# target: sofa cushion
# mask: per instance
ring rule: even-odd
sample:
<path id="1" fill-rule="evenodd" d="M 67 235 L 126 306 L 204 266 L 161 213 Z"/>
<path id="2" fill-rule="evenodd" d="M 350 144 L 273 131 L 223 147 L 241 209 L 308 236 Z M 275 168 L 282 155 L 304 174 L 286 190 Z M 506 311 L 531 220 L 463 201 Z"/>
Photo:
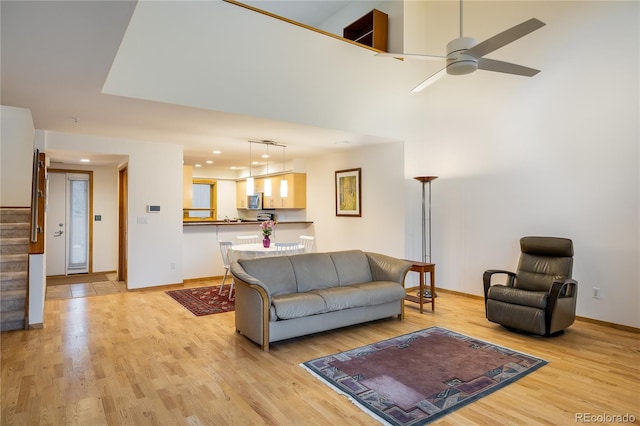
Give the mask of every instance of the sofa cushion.
<path id="1" fill-rule="evenodd" d="M 326 304 L 323 298 L 317 294 L 309 292 L 307 293 L 295 293 L 277 296 L 272 298 L 272 304 L 274 308 L 277 319 L 290 319 L 308 316 L 327 312 Z"/>
<path id="2" fill-rule="evenodd" d="M 330 253 L 331 258 L 335 266 L 340 286 L 345 286 L 358 283 L 371 282 L 372 278 L 371 271 L 368 258 L 364 252 L 357 250 L 353 250 L 349 251 L 346 251 Z"/>
<path id="3" fill-rule="evenodd" d="M 301 293 L 307 292 L 313 290 L 334 287 L 339 285 L 338 278 L 334 264 L 329 254 L 325 253 L 312 253 L 300 255 L 292 256 L 289 257 L 297 282 L 297 291 Z"/>
<path id="4" fill-rule="evenodd" d="M 271 296 L 276 296 L 282 294 L 294 293 L 297 291 L 296 282 L 296 277 L 288 257 L 282 256 L 280 257 L 269 257 L 245 259 L 239 259 L 238 262 L 248 274 L 263 282 L 269 290 Z"/>
<path id="5" fill-rule="evenodd" d="M 405 295 L 404 288 L 397 283 L 382 281 L 377 282 L 363 283 L 349 286 L 334 287 L 327 289 L 316 290 L 312 292 L 321 296 L 325 302 L 327 311 L 334 311 L 358 307 L 377 305 L 403 299 Z"/>
<path id="6" fill-rule="evenodd" d="M 363 283 L 354 285 L 351 287 L 356 287 L 364 292 L 364 302 L 367 303 L 361 306 L 370 306 L 382 304 L 397 300 L 401 300 L 405 298 L 406 292 L 403 286 L 396 282 L 390 281 L 375 281 L 373 282 Z"/>

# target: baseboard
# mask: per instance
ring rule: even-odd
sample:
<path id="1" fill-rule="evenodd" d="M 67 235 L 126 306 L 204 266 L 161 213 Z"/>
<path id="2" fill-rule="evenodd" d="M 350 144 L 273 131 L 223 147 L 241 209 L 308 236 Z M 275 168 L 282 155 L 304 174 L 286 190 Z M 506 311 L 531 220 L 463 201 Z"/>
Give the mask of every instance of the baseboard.
<path id="1" fill-rule="evenodd" d="M 441 293 L 457 295 L 458 296 L 470 298 L 478 300 L 484 300 L 484 297 L 482 296 L 466 293 L 456 291 L 452 290 L 435 287 L 436 293 L 441 292 Z"/>
<path id="2" fill-rule="evenodd" d="M 34 324 L 30 324 L 28 325 L 28 329 L 42 329 L 43 327 L 43 323 L 36 323 Z"/>
<path id="3" fill-rule="evenodd" d="M 609 322 L 585 317 L 576 316 L 576 320 L 604 326 L 624 331 L 640 334 L 640 328 Z"/>
<path id="4" fill-rule="evenodd" d="M 219 276 L 215 276 L 196 278 L 184 279 L 183 282 L 185 283 L 203 281 L 214 280 L 218 279 L 222 279 L 224 277 L 221 275 Z"/>

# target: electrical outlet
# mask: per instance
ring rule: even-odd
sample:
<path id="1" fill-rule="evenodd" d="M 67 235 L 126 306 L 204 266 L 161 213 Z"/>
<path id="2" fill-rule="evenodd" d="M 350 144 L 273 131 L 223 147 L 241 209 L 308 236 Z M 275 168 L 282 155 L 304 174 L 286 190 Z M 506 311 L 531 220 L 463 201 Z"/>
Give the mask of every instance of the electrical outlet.
<path id="1" fill-rule="evenodd" d="M 593 291 L 592 298 L 597 299 L 601 298 L 600 297 L 600 288 L 596 287 L 593 287 Z"/>

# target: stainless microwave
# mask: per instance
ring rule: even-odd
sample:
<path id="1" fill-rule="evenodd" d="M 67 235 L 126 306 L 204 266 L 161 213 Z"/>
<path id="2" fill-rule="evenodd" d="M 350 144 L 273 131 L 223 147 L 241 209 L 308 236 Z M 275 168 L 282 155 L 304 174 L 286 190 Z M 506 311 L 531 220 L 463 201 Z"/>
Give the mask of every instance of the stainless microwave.
<path id="1" fill-rule="evenodd" d="M 247 209 L 252 210 L 258 210 L 262 209 L 262 196 L 261 192 L 256 194 L 250 195 L 247 196 Z"/>

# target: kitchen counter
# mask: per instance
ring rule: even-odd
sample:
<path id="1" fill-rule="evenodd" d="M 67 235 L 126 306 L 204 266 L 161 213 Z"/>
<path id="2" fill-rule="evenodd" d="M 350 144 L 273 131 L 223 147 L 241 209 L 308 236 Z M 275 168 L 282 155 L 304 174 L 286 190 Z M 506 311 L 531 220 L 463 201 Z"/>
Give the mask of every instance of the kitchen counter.
<path id="1" fill-rule="evenodd" d="M 230 241 L 238 244 L 237 236 L 261 235 L 260 222 L 250 220 L 239 222 L 213 221 L 191 221 L 183 223 L 183 279 L 208 279 L 212 277 L 221 277 L 225 271 L 220 252 L 219 241 Z M 291 219 L 278 222 L 271 236 L 271 242 L 297 242 L 301 235 L 315 236 L 314 223 L 311 221 Z"/>
<path id="2" fill-rule="evenodd" d="M 262 223 L 261 221 L 253 220 L 244 220 L 242 221 L 184 221 L 182 226 L 229 226 L 248 225 L 253 225 Z M 297 224 L 312 224 L 314 221 L 280 221 L 275 223 L 278 225 Z"/>

